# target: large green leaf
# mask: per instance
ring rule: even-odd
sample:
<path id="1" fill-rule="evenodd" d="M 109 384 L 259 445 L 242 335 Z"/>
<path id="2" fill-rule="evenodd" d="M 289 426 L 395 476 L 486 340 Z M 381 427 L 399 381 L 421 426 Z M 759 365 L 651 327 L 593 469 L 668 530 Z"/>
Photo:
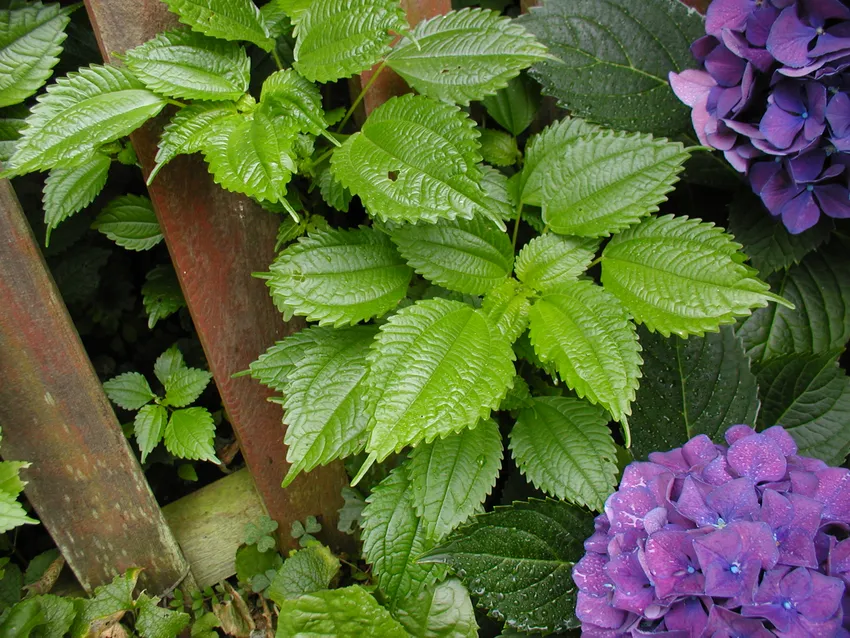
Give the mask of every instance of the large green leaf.
<path id="1" fill-rule="evenodd" d="M 178 14 L 180 22 L 189 26 L 195 31 L 217 38 L 228 40 L 242 40 L 251 42 L 267 51 L 271 51 L 275 44 L 258 8 L 249 0 L 163 0 L 172 12 Z"/>
<path id="2" fill-rule="evenodd" d="M 469 593 L 459 579 L 451 578 L 443 582 L 435 584 L 422 591 L 416 596 L 403 600 L 394 613 L 412 638 L 478 638 L 479 630 Z"/>
<path id="3" fill-rule="evenodd" d="M 674 333 L 683 336 L 717 330 L 720 325 L 733 323 L 737 317 L 749 314 L 752 308 L 767 306 L 769 300 L 788 303 L 770 293 L 769 286 L 756 277 L 755 271 L 742 263 L 745 257 L 739 250 L 740 246 L 723 229 L 697 219 L 669 216 L 651 217 L 611 239 L 602 254 L 602 282 L 606 289 L 618 297 L 637 321 L 666 336 Z"/>
<path id="4" fill-rule="evenodd" d="M 413 450 L 407 467 L 416 511 L 425 525 L 427 539 L 439 540 L 472 515 L 491 492 L 500 471 L 502 458 L 502 440 L 497 424 L 490 419 L 483 419 L 477 426 L 429 443 L 420 445 Z"/>
<path id="5" fill-rule="evenodd" d="M 146 378 L 142 374 L 135 372 L 126 372 L 106 381 L 103 385 L 105 391 L 110 400 L 114 403 L 127 410 L 137 410 L 156 398 Z"/>
<path id="6" fill-rule="evenodd" d="M 138 79 L 154 92 L 171 97 L 201 100 L 237 100 L 247 91 L 250 78 L 250 61 L 244 49 L 236 44 L 205 36 L 199 33 L 181 29 L 162 33 L 126 53 L 125 62 Z"/>
<path id="7" fill-rule="evenodd" d="M 418 302 L 401 310 L 389 319 L 374 342 L 369 359 L 370 373 L 368 381 L 375 403 L 367 449 L 369 457 L 355 480 L 359 479 L 374 460 L 381 461 L 393 452 L 422 441 L 429 442 L 472 426 L 498 407 L 514 377 L 514 354 L 509 343 L 483 312 L 463 303 L 441 299 L 432 299 Z"/>
<path id="8" fill-rule="evenodd" d="M 578 623 L 574 616 L 576 589 L 571 576 L 572 567 L 584 554 L 583 541 L 593 532 L 593 521 L 590 514 L 562 502 L 534 499 L 527 502 L 517 502 L 507 507 L 498 507 L 492 512 L 477 516 L 472 523 L 457 530 L 440 546 L 427 553 L 422 561 L 446 563 L 453 569 L 492 617 L 522 631 L 555 632 L 577 627 Z"/>
<path id="9" fill-rule="evenodd" d="M 636 458 L 642 459 L 654 451 L 664 451 L 680 446 L 695 435 L 704 434 L 720 443 L 728 426 L 740 423 L 753 424 L 759 409 L 757 382 L 741 344 L 730 327 L 723 327 L 719 333 L 708 333 L 703 338 L 692 336 L 685 340 L 678 337 L 665 338 L 641 327 L 640 336 L 644 356 L 643 379 L 633 407 L 632 423 L 633 439 L 632 450 Z"/>
<path id="10" fill-rule="evenodd" d="M 299 362 L 313 345 L 325 339 L 331 338 L 332 329 L 325 327 L 313 327 L 299 331 L 276 343 L 272 346 L 255 361 L 250 364 L 250 373 L 252 377 L 272 389 L 283 392 L 287 386 L 289 377 L 294 371 Z"/>
<path id="11" fill-rule="evenodd" d="M 51 170 L 45 182 L 43 197 L 44 218 L 46 229 L 45 246 L 49 245 L 50 236 L 60 223 L 91 204 L 105 186 L 112 161 L 109 156 L 96 152 L 88 161 L 71 168 L 58 168 Z"/>
<path id="12" fill-rule="evenodd" d="M 164 384 L 166 392 L 163 405 L 171 407 L 185 407 L 197 400 L 212 379 L 212 374 L 205 370 L 195 368 L 181 367 L 170 374 Z"/>
<path id="13" fill-rule="evenodd" d="M 825 249 L 808 254 L 800 264 L 772 276 L 767 280 L 777 292 L 795 305 L 795 310 L 777 306 L 772 306 L 758 310 L 740 323 L 737 329 L 748 354 L 754 362 L 761 363 L 776 357 L 794 353 L 819 353 L 843 347 L 850 338 L 850 253 L 840 241 L 834 240 Z"/>
<path id="14" fill-rule="evenodd" d="M 371 114 L 360 132 L 353 135 L 333 155 L 332 168 L 339 181 L 362 199 L 370 214 L 385 220 L 416 222 L 459 218 L 470 219 L 478 214 L 490 217 L 503 226 L 497 206 L 490 201 L 481 186 L 482 174 L 477 165 L 480 159 L 475 122 L 457 108 L 422 96 L 407 95 L 390 99 Z"/>
<path id="15" fill-rule="evenodd" d="M 325 120 L 321 94 L 316 86 L 293 70 L 287 69 L 270 75 L 263 83 L 261 97 L 261 102 L 275 105 L 285 117 L 290 118 L 295 124 L 300 132 L 316 135 L 324 134 L 327 125 Z M 334 145 L 339 146 L 339 142 L 331 135 L 326 136 Z"/>
<path id="16" fill-rule="evenodd" d="M 99 146 L 127 135 L 156 114 L 166 105 L 165 99 L 148 90 L 125 68 L 93 65 L 58 79 L 37 98 L 38 104 L 33 107 L 25 129 L 7 166 L 10 172 L 17 175 L 35 171 L 76 166 L 89 160 Z"/>
<path id="17" fill-rule="evenodd" d="M 171 415 L 164 434 L 165 444 L 169 452 L 180 458 L 209 461 L 215 463 L 220 463 L 216 456 L 213 445 L 215 432 L 215 424 L 211 415 L 205 408 L 193 407 L 173 411 Z"/>
<path id="18" fill-rule="evenodd" d="M 158 605 L 161 599 L 151 597 L 143 593 L 139 597 L 135 604 L 134 612 L 136 616 L 135 629 L 143 638 L 174 638 L 180 635 L 188 626 L 191 620 L 189 614 L 181 611 L 167 609 Z"/>
<path id="19" fill-rule="evenodd" d="M 592 261 L 599 246 L 600 240 L 592 238 L 565 237 L 550 233 L 532 239 L 521 250 L 516 261 L 516 275 L 522 282 L 540 292 L 544 292 L 561 284 L 577 280 L 587 269 Z"/>
<path id="20" fill-rule="evenodd" d="M 326 590 L 304 595 L 294 599 L 284 601 L 280 606 L 276 638 L 310 637 L 315 636 L 338 637 L 379 636 L 383 638 L 408 638 L 408 635 L 400 624 L 362 587 L 356 585 L 338 589 Z"/>
<path id="21" fill-rule="evenodd" d="M 556 364 L 560 378 L 581 397 L 602 405 L 628 430 L 626 419 L 641 377 L 640 366 L 642 362 L 634 325 L 618 300 L 604 289 L 588 280 L 580 280 L 553 288 L 534 303 L 530 311 L 530 337 L 536 353 L 544 363 L 550 361 Z"/>
<path id="22" fill-rule="evenodd" d="M 142 569 L 138 568 L 131 568 L 121 575 L 116 576 L 111 582 L 96 588 L 92 597 L 87 599 L 75 599 L 75 606 L 77 614 L 71 629 L 71 638 L 87 638 L 93 634 L 99 633 L 103 626 L 119 620 L 124 612 L 131 610 L 134 604 L 133 593 Z"/>
<path id="23" fill-rule="evenodd" d="M 113 199 L 101 212 L 96 219 L 92 227 L 98 230 L 119 245 L 130 250 L 140 251 L 149 250 L 162 241 L 163 237 L 151 200 L 146 197 L 131 195 L 125 195 Z"/>
<path id="24" fill-rule="evenodd" d="M 356 323 L 380 316 L 392 310 L 405 297 L 412 273 L 386 235 L 370 228 L 362 227 L 352 230 L 317 230 L 302 238 L 282 252 L 271 266 L 271 273 L 267 282 L 275 302 L 287 319 L 294 314 L 304 316 L 311 321 L 338 326 Z"/>
<path id="25" fill-rule="evenodd" d="M 520 284 L 514 278 L 510 278 L 488 292 L 483 300 L 481 308 L 502 335 L 511 343 L 515 342 L 528 326 L 531 290 Z"/>
<path id="26" fill-rule="evenodd" d="M 403 33 L 409 28 L 399 0 L 322 0 L 312 2 L 306 10 L 299 16 L 296 31 L 295 62 L 294 67 L 299 73 L 312 82 L 330 82 L 353 75 L 371 67 L 390 51 L 389 45 L 393 38 L 390 32 Z"/>
<path id="27" fill-rule="evenodd" d="M 147 457 L 163 438 L 168 421 L 168 413 L 165 407 L 157 404 L 150 404 L 144 406 L 138 411 L 134 420 L 134 433 L 141 455 L 141 462 L 144 463 Z"/>
<path id="28" fill-rule="evenodd" d="M 0 10 L 0 107 L 20 103 L 37 91 L 49 78 L 62 50 L 62 42 L 66 39 L 65 28 L 71 20 L 69 16 L 79 5 L 63 8 L 57 2 L 44 5 L 40 2 L 33 2 L 11 9 Z"/>
<path id="29" fill-rule="evenodd" d="M 832 465 L 842 465 L 850 450 L 850 380 L 835 359 L 842 353 L 839 349 L 821 354 L 795 354 L 777 358 L 766 363 L 757 373 L 762 406 L 758 423 L 765 428 L 776 424 L 784 426 L 797 442 L 800 455 L 817 457 Z"/>
<path id="30" fill-rule="evenodd" d="M 539 397 L 533 399 L 532 406 L 521 410 L 510 436 L 510 448 L 518 467 L 534 485 L 549 495 L 600 511 L 607 497 L 615 489 L 617 470 L 616 447 L 607 426 L 608 416 L 602 409 L 579 399 L 568 397 Z"/>
<path id="31" fill-rule="evenodd" d="M 298 551 L 286 558 L 283 565 L 278 571 L 265 595 L 281 606 L 286 600 L 296 598 L 304 594 L 327 589 L 340 568 L 340 559 L 326 547 L 317 541 L 307 547 Z"/>
<path id="32" fill-rule="evenodd" d="M 380 590 L 388 600 L 391 610 L 404 598 L 417 594 L 445 574 L 445 569 L 439 566 L 418 564 L 415 560 L 433 544 L 426 534 L 426 523 L 416 515 L 413 492 L 406 464 L 394 469 L 372 492 L 362 513 L 363 555 L 371 565 Z"/>
<path id="33" fill-rule="evenodd" d="M 536 62 L 547 59 L 546 48 L 516 22 L 493 11 L 478 9 L 463 9 L 422 21 L 413 29 L 412 34 L 396 45 L 387 60 L 388 66 L 405 79 L 409 85 L 423 95 L 464 105 L 494 93 L 525 68 Z"/>
<path id="34" fill-rule="evenodd" d="M 499 90 L 495 95 L 484 98 L 482 102 L 488 113 L 497 123 L 515 136 L 520 135 L 529 126 L 536 116 L 540 103 L 540 93 L 538 85 L 529 79 L 524 73 L 510 80 L 505 88 Z"/>
<path id="35" fill-rule="evenodd" d="M 625 229 L 647 215 L 658 210 L 658 204 L 666 200 L 666 194 L 671 191 L 689 155 L 682 144 L 639 134 L 601 132 L 574 138 L 563 150 L 567 158 L 537 168 L 550 174 L 542 176 L 543 221 L 556 233 L 591 237 L 606 236 Z"/>
<path id="36" fill-rule="evenodd" d="M 370 409 L 366 394 L 366 357 L 377 330 L 374 326 L 357 326 L 329 331 L 308 348 L 289 374 L 285 385 L 284 420 L 288 427 L 286 431 L 287 459 L 291 466 L 283 482 L 284 488 L 302 471 L 310 471 L 318 465 L 326 464 L 337 458 L 343 458 L 362 450 L 367 438 Z"/>
<path id="37" fill-rule="evenodd" d="M 435 224 L 407 224 L 393 228 L 390 236 L 407 262 L 418 273 L 430 281 L 451 290 L 471 294 L 483 294 L 503 282 L 512 273 L 514 252 L 509 236 L 495 227 L 489 221 L 477 217 L 471 220 L 444 220 Z"/>
<path id="38" fill-rule="evenodd" d="M 695 64 L 690 51 L 690 43 L 705 34 L 702 17 L 682 3 L 671 0 L 604 0 L 545 0 L 543 7 L 533 9 L 520 22 L 540 40 L 560 61 L 538 63 L 530 73 L 542 83 L 545 92 L 558 98 L 560 104 L 576 115 L 615 129 L 650 132 L 659 135 L 673 135 L 690 130 L 689 110 L 676 98 L 668 84 L 668 72 L 678 72 Z"/>

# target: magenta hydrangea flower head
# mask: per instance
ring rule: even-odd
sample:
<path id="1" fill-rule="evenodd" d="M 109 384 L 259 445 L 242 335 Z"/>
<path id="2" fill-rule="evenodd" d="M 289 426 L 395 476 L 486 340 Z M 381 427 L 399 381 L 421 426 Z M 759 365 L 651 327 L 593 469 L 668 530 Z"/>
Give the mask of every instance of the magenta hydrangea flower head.
<path id="1" fill-rule="evenodd" d="M 691 49 L 701 68 L 670 74 L 671 86 L 678 97 L 692 109 L 692 121 L 701 144 L 722 151 L 735 169 L 749 176 L 754 189 L 773 216 L 779 216 L 792 234 L 800 233 L 817 223 L 822 214 L 834 218 L 850 218 L 848 154 L 850 150 L 850 0 L 712 0 L 706 16 L 706 36 L 693 43 Z M 824 156 L 820 172 L 803 182 L 792 164 L 800 157 Z M 764 189 L 766 170 L 775 178 L 774 185 L 795 196 L 776 196 L 773 188 Z M 798 197 L 805 189 L 809 194 Z"/>
<path id="2" fill-rule="evenodd" d="M 573 578 L 579 589 L 576 611 L 584 636 L 604 638 L 650 636 L 709 638 L 738 636 L 800 638 L 808 636 L 850 637 L 850 470 L 830 467 L 816 459 L 799 456 L 793 438 L 779 425 L 758 433 L 745 425 L 735 425 L 726 432 L 727 445 L 717 445 L 701 434 L 675 450 L 650 454 L 648 462 L 633 462 L 624 471 L 619 489 L 606 500 L 604 513 L 596 518 L 594 534 L 585 541 L 586 554 L 573 568 Z"/>

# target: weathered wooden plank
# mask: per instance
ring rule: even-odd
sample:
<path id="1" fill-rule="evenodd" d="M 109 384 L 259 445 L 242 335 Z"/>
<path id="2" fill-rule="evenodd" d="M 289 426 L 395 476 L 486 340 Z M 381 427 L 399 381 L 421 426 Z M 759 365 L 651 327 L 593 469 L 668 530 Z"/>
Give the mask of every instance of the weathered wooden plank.
<path id="1" fill-rule="evenodd" d="M 0 296 L 3 306 L 0 315 L 0 419 L 2 426 L 2 456 L 8 460 L 24 460 L 33 463 L 24 473 L 27 496 L 83 587 L 89 591 L 132 566 L 144 567 L 142 584 L 154 593 L 166 590 L 182 578 L 189 569 L 120 427 L 42 257 L 9 181 L 0 179 Z"/>
<path id="2" fill-rule="evenodd" d="M 301 328 L 301 323 L 284 324 L 263 283 L 251 276 L 251 272 L 267 270 L 274 256 L 275 235 L 280 218 L 263 210 L 249 199 L 217 187 L 199 156 L 179 156 L 159 173 L 149 191 L 190 312 L 226 410 L 240 444 L 243 455 L 270 516 L 279 522 L 281 530 L 288 530 L 292 522 L 312 514 L 323 518 L 332 542 L 349 540 L 336 532 L 337 509 L 342 505 L 340 489 L 348 480 L 340 463 L 303 475 L 285 490 L 279 486 L 287 470 L 280 406 L 267 402 L 270 392 L 248 377 L 232 378 L 275 341 Z M 118 54 L 177 24 L 176 18 L 160 0 L 85 0 L 103 56 L 110 61 Z M 133 134 L 132 140 L 146 177 L 151 172 L 164 119 L 160 117 Z M 281 541 L 291 545 L 294 541 L 288 534 L 281 533 Z"/>

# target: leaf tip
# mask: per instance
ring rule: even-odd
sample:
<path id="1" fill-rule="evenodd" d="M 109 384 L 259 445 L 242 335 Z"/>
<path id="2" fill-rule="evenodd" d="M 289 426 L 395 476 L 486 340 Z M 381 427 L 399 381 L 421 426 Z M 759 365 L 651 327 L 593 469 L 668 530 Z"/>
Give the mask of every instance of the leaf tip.
<path id="1" fill-rule="evenodd" d="M 359 482 L 364 477 L 366 473 L 377 460 L 377 453 L 371 452 L 361 467 L 356 475 L 352 480 L 351 487 L 355 487 Z"/>

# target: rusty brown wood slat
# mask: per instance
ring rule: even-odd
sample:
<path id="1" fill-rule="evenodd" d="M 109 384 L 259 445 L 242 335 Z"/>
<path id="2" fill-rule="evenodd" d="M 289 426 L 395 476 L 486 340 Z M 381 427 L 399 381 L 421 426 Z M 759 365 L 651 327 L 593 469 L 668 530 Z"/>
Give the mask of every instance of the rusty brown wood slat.
<path id="1" fill-rule="evenodd" d="M 22 474 L 29 482 L 25 493 L 84 588 L 89 591 L 132 566 L 145 567 L 142 583 L 156 594 L 174 585 L 189 569 L 120 427 L 82 345 L 8 180 L 0 180 L 0 298 L 3 302 L 0 318 L 0 420 L 2 427 L 2 456 L 8 460 L 25 460 L 33 465 Z M 19 533 L 28 534 L 27 526 Z"/>
<path id="2" fill-rule="evenodd" d="M 199 156 L 180 156 L 163 169 L 148 189 L 190 311 L 230 421 L 238 438 L 245 460 L 270 516 L 279 522 L 281 542 L 293 547 L 294 541 L 288 533 L 292 522 L 313 514 L 321 517 L 330 542 L 346 542 L 350 537 L 336 533 L 337 510 L 341 505 L 340 488 L 348 482 L 342 465 L 337 463 L 301 476 L 285 490 L 279 486 L 287 470 L 280 406 L 267 402 L 270 392 L 248 377 L 232 378 L 274 342 L 299 329 L 301 323 L 284 324 L 263 283 L 251 276 L 251 272 L 267 270 L 274 256 L 275 235 L 280 218 L 261 209 L 249 199 L 217 187 Z M 86 6 L 104 57 L 111 61 L 114 53 L 120 53 L 177 24 L 176 18 L 160 0 L 86 0 Z M 154 159 L 164 119 L 160 117 L 133 134 L 132 140 L 146 177 L 154 165 Z"/>

